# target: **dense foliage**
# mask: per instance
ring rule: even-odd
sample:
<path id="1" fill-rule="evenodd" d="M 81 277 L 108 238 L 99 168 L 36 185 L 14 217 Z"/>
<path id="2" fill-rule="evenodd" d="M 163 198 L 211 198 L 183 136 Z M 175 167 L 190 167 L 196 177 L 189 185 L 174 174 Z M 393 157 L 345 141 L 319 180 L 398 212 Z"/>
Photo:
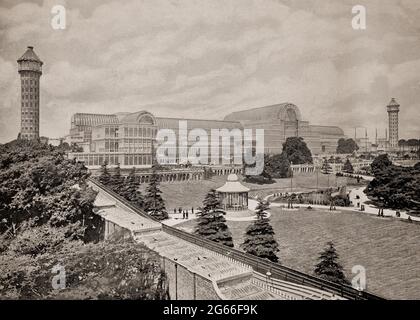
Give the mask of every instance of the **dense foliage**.
<path id="1" fill-rule="evenodd" d="M 365 191 L 368 196 L 374 200 L 381 206 L 396 209 L 420 210 L 420 165 L 416 165 L 413 167 L 405 167 L 393 165 L 386 155 L 380 155 L 371 164 L 372 171 L 375 177 L 369 184 Z"/>
<path id="2" fill-rule="evenodd" d="M 324 251 L 320 253 L 319 259 L 319 263 L 315 266 L 315 275 L 323 279 L 333 282 L 341 284 L 349 284 L 349 282 L 346 278 L 341 265 L 338 261 L 340 256 L 337 253 L 333 242 L 328 242 L 326 247 Z"/>
<path id="3" fill-rule="evenodd" d="M 288 137 L 283 145 L 283 149 L 282 152 L 291 164 L 311 164 L 313 161 L 311 152 L 307 146 L 306 143 L 302 137 Z"/>
<path id="4" fill-rule="evenodd" d="M 157 258 L 149 251 L 134 243 L 94 243 L 101 239 L 100 231 L 104 228 L 100 217 L 93 213 L 93 204 L 97 193 L 87 186 L 86 180 L 89 176 L 88 170 L 82 163 L 65 158 L 63 146 L 54 147 L 34 141 L 19 140 L 0 146 L 0 298 L 13 299 L 34 299 L 57 298 L 83 299 L 87 298 L 160 299 L 167 298 L 166 279 L 160 268 Z M 54 276 L 53 267 L 59 264 L 66 268 L 66 288 L 61 290 L 53 288 L 52 281 Z"/>
<path id="5" fill-rule="evenodd" d="M 157 300 L 168 299 L 167 280 L 161 269 L 158 256 L 143 246 L 127 241 L 122 242 L 110 242 L 84 245 L 77 242 L 67 243 L 64 247 L 33 257 L 13 251 L 0 255 L 0 297 L 8 299 L 128 299 Z M 58 289 L 53 287 L 54 278 L 59 275 L 58 270 L 54 271 L 57 266 L 63 267 L 62 271 L 64 288 Z"/>
<path id="6" fill-rule="evenodd" d="M 357 144 L 353 139 L 349 138 L 350 139 L 340 138 L 338 141 L 338 145 L 336 151 L 339 154 L 352 154 L 353 152 L 358 150 L 359 148 Z"/>
<path id="7" fill-rule="evenodd" d="M 263 171 L 260 175 L 248 176 L 245 177 L 245 181 L 250 183 L 265 184 L 274 183 L 273 178 L 286 178 L 290 177 L 292 173 L 291 168 L 291 164 L 311 164 L 313 161 L 311 153 L 302 137 L 288 137 L 283 145 L 283 150 L 281 154 L 268 155 L 268 154 L 264 155 L 264 166 Z"/>
<path id="8" fill-rule="evenodd" d="M 11 236 L 16 236 L 19 231 L 23 231 L 27 228 L 47 224 L 53 227 L 68 227 L 74 231 L 68 237 L 83 238 L 85 241 L 90 228 L 95 228 L 96 220 L 92 210 L 96 193 L 86 185 L 86 178 L 90 175 L 82 163 L 66 159 L 62 152 L 50 146 L 30 141 L 20 140 L 1 146 L 0 195 L 0 233 L 7 233 Z"/>
<path id="9" fill-rule="evenodd" d="M 416 139 L 412 139 L 404 140 L 406 139 L 401 139 L 398 142 L 398 144 L 399 148 L 401 149 L 399 150 L 404 152 L 409 150 L 412 151 L 419 151 L 420 149 L 420 140 Z"/>
<path id="10" fill-rule="evenodd" d="M 139 189 L 139 183 L 136 179 L 136 169 L 133 167 L 130 171 L 129 175 L 127 176 L 123 182 L 122 186 L 120 186 L 118 193 L 137 207 L 142 208 L 144 207 L 144 199 L 142 194 Z"/>
<path id="11" fill-rule="evenodd" d="M 290 162 L 287 157 L 285 153 L 280 153 L 282 154 L 276 154 L 268 157 L 266 162 L 265 164 L 266 170 L 271 177 L 275 178 L 286 178 L 290 176 Z"/>
<path id="12" fill-rule="evenodd" d="M 161 195 L 161 191 L 159 187 L 159 176 L 156 171 L 158 170 L 154 164 L 152 167 L 152 174 L 151 174 L 148 187 L 146 188 L 145 205 L 144 203 L 145 209 L 149 214 L 151 216 L 158 220 L 163 220 L 168 218 L 168 214 L 166 210 L 165 203 Z"/>
<path id="13" fill-rule="evenodd" d="M 274 262 L 278 262 L 278 258 L 276 254 L 279 250 L 278 248 L 278 244 L 274 236 L 275 234 L 273 229 L 267 216 L 267 212 L 269 209 L 269 204 L 261 199 L 257 205 L 256 212 L 257 218 L 247 227 L 245 235 L 243 244 L 241 246 L 244 251 L 248 253 L 259 257 L 268 259 Z"/>
<path id="14" fill-rule="evenodd" d="M 264 164 L 263 171 L 258 175 L 245 175 L 244 181 L 249 183 L 264 184 L 274 183 L 275 182 L 273 179 L 272 175 L 272 171 L 270 171 L 270 167 L 267 164 L 271 156 L 266 154 L 264 156 Z M 250 165 L 245 165 L 245 167 L 249 166 Z"/>
<path id="15" fill-rule="evenodd" d="M 225 213 L 222 208 L 216 192 L 213 188 L 205 197 L 203 201 L 203 208 L 197 213 L 198 217 L 196 226 L 195 233 L 196 234 L 208 240 L 218 242 L 230 247 L 233 247 L 232 235 L 228 228 L 226 224 L 226 220 L 224 217 Z"/>

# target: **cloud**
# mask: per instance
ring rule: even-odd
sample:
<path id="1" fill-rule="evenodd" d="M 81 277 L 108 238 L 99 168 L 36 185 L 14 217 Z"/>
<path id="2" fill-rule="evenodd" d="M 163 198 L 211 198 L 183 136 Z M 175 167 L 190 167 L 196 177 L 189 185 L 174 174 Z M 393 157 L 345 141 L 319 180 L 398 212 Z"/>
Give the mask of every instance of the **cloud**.
<path id="1" fill-rule="evenodd" d="M 403 135 L 420 135 L 416 110 L 420 96 L 418 72 L 420 65 L 420 42 L 416 21 L 420 20 L 420 10 L 416 0 L 388 1 L 366 0 L 368 29 L 364 31 L 356 31 L 351 28 L 351 8 L 355 2 L 350 0 L 338 1 L 246 0 L 183 1 L 177 0 L 128 0 L 123 2 L 114 0 L 70 1 L 45 0 L 32 2 L 3 2 L 0 6 L 0 93 L 3 98 L 0 102 L 0 141 L 4 142 L 15 137 L 19 129 L 19 82 L 16 60 L 24 51 L 27 45 L 32 45 L 44 63 L 41 81 L 41 134 L 53 137 L 62 136 L 69 132 L 71 114 L 78 112 L 112 112 L 146 109 L 159 115 L 223 119 L 226 114 L 233 111 L 288 101 L 297 104 L 301 109 L 304 118 L 314 123 L 350 127 L 358 125 L 367 126 L 370 119 L 382 119 L 380 126 L 386 127 L 385 105 L 393 95 L 402 104 L 401 119 L 405 122 L 401 129 Z M 62 3 L 67 9 L 67 29 L 54 31 L 50 25 L 51 7 Z"/>

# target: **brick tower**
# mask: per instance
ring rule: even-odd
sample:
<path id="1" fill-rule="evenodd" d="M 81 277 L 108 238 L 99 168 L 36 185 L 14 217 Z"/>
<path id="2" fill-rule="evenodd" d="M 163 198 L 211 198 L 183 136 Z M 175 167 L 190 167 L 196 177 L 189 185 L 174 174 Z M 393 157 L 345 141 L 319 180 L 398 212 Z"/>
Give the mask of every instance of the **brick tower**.
<path id="1" fill-rule="evenodd" d="M 40 89 L 39 85 L 43 62 L 38 57 L 33 50 L 33 47 L 28 46 L 26 51 L 21 58 L 17 59 L 18 65 L 18 69 L 21 79 L 21 138 L 26 139 L 35 139 L 39 138 L 39 120 L 40 116 L 39 111 L 39 103 L 40 97 L 39 95 Z"/>
<path id="2" fill-rule="evenodd" d="M 388 104 L 387 109 L 389 121 L 389 146 L 391 150 L 396 150 L 398 149 L 398 145 L 399 135 L 398 137 L 399 123 L 398 117 L 399 109 L 400 105 L 398 104 L 394 98 L 392 98 L 391 102 Z"/>

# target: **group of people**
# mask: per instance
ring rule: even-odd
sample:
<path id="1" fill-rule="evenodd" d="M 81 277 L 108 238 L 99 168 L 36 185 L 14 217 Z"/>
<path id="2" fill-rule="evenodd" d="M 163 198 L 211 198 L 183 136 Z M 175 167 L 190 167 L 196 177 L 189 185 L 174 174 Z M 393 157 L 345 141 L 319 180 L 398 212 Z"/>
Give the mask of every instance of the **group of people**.
<path id="1" fill-rule="evenodd" d="M 189 211 L 188 209 L 184 209 L 181 207 L 177 208 L 179 209 L 175 208 L 173 210 L 174 212 L 172 213 L 176 214 L 178 213 L 183 215 L 182 219 L 188 219 L 189 217 Z M 194 207 L 191 208 L 191 213 L 194 214 Z"/>

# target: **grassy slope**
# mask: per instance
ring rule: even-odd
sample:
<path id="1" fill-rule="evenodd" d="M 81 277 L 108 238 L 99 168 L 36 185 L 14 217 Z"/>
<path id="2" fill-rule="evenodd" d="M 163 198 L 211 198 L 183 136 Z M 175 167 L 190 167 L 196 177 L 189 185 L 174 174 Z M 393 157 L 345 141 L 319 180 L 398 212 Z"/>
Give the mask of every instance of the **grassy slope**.
<path id="1" fill-rule="evenodd" d="M 324 247 L 327 241 L 332 240 L 336 245 L 347 276 L 352 277 L 351 268 L 356 265 L 363 265 L 366 269 L 368 290 L 372 291 L 389 298 L 399 299 L 403 298 L 420 299 L 420 256 L 418 252 L 418 244 L 420 240 L 419 226 L 389 219 L 384 219 L 357 213 L 331 213 L 327 211 L 283 211 L 277 208 L 272 211 L 271 219 L 280 247 L 279 256 L 283 264 L 308 273 L 312 273 L 319 253 Z M 241 243 L 247 222 L 227 222 L 234 236 L 235 248 Z M 179 226 L 183 228 L 189 229 L 193 226 L 194 220 Z"/>

